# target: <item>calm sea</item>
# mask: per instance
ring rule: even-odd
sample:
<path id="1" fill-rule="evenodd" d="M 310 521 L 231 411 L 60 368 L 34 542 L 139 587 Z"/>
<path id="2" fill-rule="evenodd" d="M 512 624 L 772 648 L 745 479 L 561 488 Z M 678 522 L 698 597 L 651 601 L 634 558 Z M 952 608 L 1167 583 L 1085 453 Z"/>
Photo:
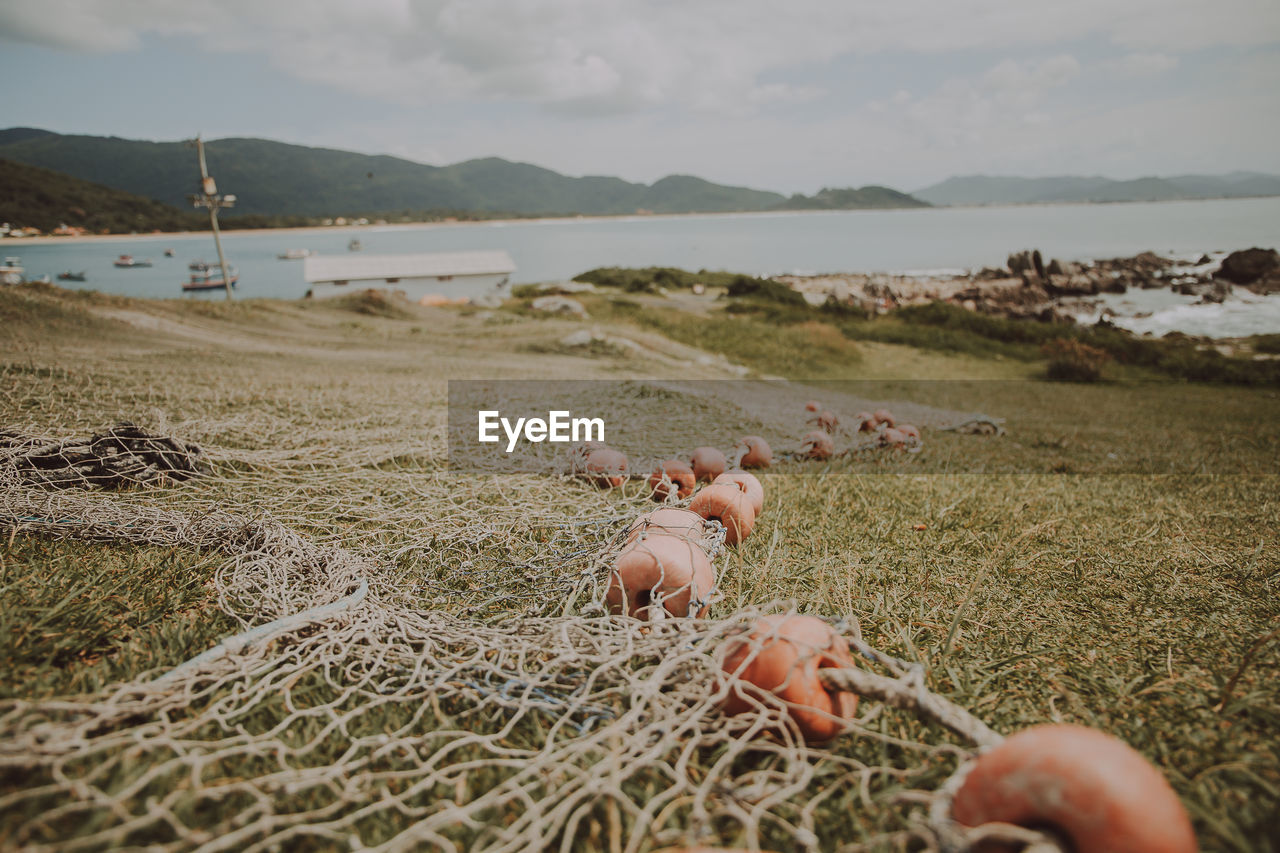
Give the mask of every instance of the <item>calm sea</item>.
<path id="1" fill-rule="evenodd" d="M 300 298 L 306 291 L 301 261 L 279 261 L 276 255 L 294 247 L 346 255 L 348 240 L 358 236 L 366 254 L 505 249 L 517 265 L 513 283 L 563 280 L 594 267 L 656 265 L 762 274 L 837 272 L 959 270 L 1002 265 L 1010 251 L 1038 247 L 1047 259 L 1082 260 L 1130 255 L 1146 250 L 1183 255 L 1256 246 L 1280 247 L 1280 198 L 1215 201 L 722 215 L 550 220 L 495 223 L 340 228 L 223 235 L 229 261 L 240 269 L 239 297 Z M 84 270 L 88 281 L 62 285 L 141 297 L 181 297 L 180 284 L 192 259 L 217 260 L 212 238 L 206 235 L 147 235 L 115 241 L 66 241 L 27 245 L 0 244 L 0 252 L 21 257 L 28 277 Z M 122 252 L 155 261 L 150 269 L 116 269 L 111 262 Z M 1280 332 L 1280 313 L 1267 322 Z M 162 256 L 166 247 L 176 250 L 173 259 Z"/>

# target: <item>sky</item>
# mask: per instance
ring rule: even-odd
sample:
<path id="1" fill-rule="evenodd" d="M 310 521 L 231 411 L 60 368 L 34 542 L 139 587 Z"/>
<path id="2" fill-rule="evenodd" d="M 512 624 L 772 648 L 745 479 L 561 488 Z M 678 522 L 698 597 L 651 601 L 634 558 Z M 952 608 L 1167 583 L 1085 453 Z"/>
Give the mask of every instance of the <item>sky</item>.
<path id="1" fill-rule="evenodd" d="M 911 192 L 952 175 L 1104 175 L 1115 178 L 1249 170 L 1280 174 L 1280 3 L 1271 0 L 495 0 L 0 0 L 0 126 L 155 140 L 243 136 L 407 158 L 439 166 L 490 155 L 535 164 L 569 175 L 611 175 L 647 184 L 672 173 L 786 193 L 879 183 Z"/>

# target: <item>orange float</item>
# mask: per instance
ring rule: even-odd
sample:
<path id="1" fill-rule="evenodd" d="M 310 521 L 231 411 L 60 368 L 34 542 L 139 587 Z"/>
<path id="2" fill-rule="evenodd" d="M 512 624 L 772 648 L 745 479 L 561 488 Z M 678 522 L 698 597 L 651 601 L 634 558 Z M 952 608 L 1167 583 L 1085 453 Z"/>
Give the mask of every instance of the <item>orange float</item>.
<path id="1" fill-rule="evenodd" d="M 763 510 L 764 493 L 763 486 L 755 476 L 748 472 L 734 469 L 726 472 L 715 478 L 711 485 L 730 484 L 740 489 L 747 497 L 751 504 L 757 518 Z"/>
<path id="2" fill-rule="evenodd" d="M 856 414 L 854 418 L 858 423 L 858 432 L 867 432 L 874 431 L 876 424 L 876 420 L 874 415 L 864 411 Z"/>
<path id="3" fill-rule="evenodd" d="M 601 488 L 615 488 L 621 486 L 627 479 L 628 460 L 624 453 L 610 448 L 603 447 L 588 450 L 582 467 L 587 478 Z"/>
<path id="4" fill-rule="evenodd" d="M 744 436 L 735 447 L 735 455 L 740 454 L 739 466 L 743 468 L 765 468 L 770 467 L 773 457 L 772 449 L 764 438 L 757 436 Z"/>
<path id="5" fill-rule="evenodd" d="M 832 739 L 844 729 L 843 721 L 853 717 L 858 703 L 857 694 L 827 690 L 818 678 L 818 669 L 854 667 L 854 662 L 846 641 L 826 622 L 809 615 L 788 614 L 766 616 L 759 619 L 746 637 L 735 637 L 728 642 L 722 670 L 732 676 L 729 694 L 721 706 L 725 713 L 735 715 L 757 708 L 762 694 L 771 693 L 787 703 L 790 715 L 807 742 L 823 742 Z"/>
<path id="6" fill-rule="evenodd" d="M 880 442 L 882 446 L 899 449 L 904 449 L 906 445 L 907 437 L 903 432 L 893 427 L 889 427 L 883 431 L 880 437 Z"/>
<path id="7" fill-rule="evenodd" d="M 820 430 L 808 432 L 802 439 L 802 454 L 808 458 L 822 460 L 830 458 L 835 450 L 830 434 Z"/>
<path id="8" fill-rule="evenodd" d="M 895 425 L 895 417 L 886 409 L 878 409 L 872 414 L 877 426 L 883 424 L 892 427 Z"/>
<path id="9" fill-rule="evenodd" d="M 699 541 L 703 538 L 706 528 L 705 519 L 689 509 L 666 507 L 641 515 L 628 527 L 625 542 L 629 543 L 635 539 L 658 535 L 671 535 Z"/>
<path id="10" fill-rule="evenodd" d="M 691 467 L 698 481 L 710 481 L 727 469 L 727 460 L 723 453 L 716 448 L 703 446 L 696 448 L 691 455 Z"/>
<path id="11" fill-rule="evenodd" d="M 695 489 L 696 479 L 693 471 L 689 465 L 679 460 L 665 460 L 650 476 L 648 482 L 652 492 L 651 498 L 656 501 L 664 501 L 673 491 L 679 499 L 687 498 Z"/>
<path id="12" fill-rule="evenodd" d="M 706 486 L 696 494 L 689 505 L 689 509 L 705 519 L 719 521 L 726 529 L 725 543 L 732 546 L 738 544 L 748 536 L 754 524 L 755 512 L 750 499 L 736 484 L 724 483 Z"/>
<path id="13" fill-rule="evenodd" d="M 704 551 L 691 539 L 668 535 L 654 535 L 632 541 L 615 558 L 605 599 L 608 609 L 615 615 L 624 614 L 641 619 L 651 619 L 654 614 L 653 609 L 660 601 L 662 609 L 672 616 L 682 617 L 690 615 L 691 607 L 699 618 L 709 610 L 708 599 L 715 585 L 714 570 Z"/>
<path id="14" fill-rule="evenodd" d="M 909 439 L 913 439 L 918 442 L 921 440 L 921 434 L 919 430 L 916 426 L 909 424 L 905 424 L 895 427 Z"/>
<path id="15" fill-rule="evenodd" d="M 819 411 L 821 407 L 819 402 L 815 401 L 810 401 L 805 404 L 805 410 L 812 413 L 815 413 Z"/>
<path id="16" fill-rule="evenodd" d="M 839 421 L 836 415 L 829 411 L 824 411 L 816 418 L 816 424 L 821 430 L 834 435 L 837 430 L 839 425 Z"/>
<path id="17" fill-rule="evenodd" d="M 1069 837 L 1075 850 L 1093 853 L 1122 853 L 1126 851 L 1159 851 L 1163 853 L 1194 853 L 1198 847 L 1189 819 L 1179 799 L 1159 771 L 1140 754 L 1115 737 L 1080 725 L 1040 725 L 1017 733 L 978 758 L 952 802 L 952 818 L 968 827 L 997 821 L 1032 828 L 1049 828 Z"/>

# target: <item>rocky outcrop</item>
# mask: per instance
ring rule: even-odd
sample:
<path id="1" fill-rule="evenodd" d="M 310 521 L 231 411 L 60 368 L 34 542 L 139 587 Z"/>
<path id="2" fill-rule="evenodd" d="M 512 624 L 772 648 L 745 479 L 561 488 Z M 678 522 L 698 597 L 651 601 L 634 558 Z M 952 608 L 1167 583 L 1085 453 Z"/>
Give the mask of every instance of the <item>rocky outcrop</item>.
<path id="1" fill-rule="evenodd" d="M 556 314 L 564 314 L 582 318 L 587 316 L 584 306 L 579 301 L 560 296 L 543 296 L 533 300 L 530 304 L 531 310 Z"/>
<path id="2" fill-rule="evenodd" d="M 1280 256 L 1275 249 L 1264 249 L 1255 247 L 1230 253 L 1223 261 L 1216 277 L 1240 285 L 1245 285 L 1255 292 L 1262 294 L 1280 292 Z"/>

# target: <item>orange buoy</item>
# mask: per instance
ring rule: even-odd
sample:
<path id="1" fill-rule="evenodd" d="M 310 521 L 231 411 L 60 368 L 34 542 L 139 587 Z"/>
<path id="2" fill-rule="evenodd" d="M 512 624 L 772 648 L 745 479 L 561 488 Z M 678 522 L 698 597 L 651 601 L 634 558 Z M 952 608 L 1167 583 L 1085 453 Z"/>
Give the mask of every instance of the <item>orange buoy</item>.
<path id="1" fill-rule="evenodd" d="M 695 495 L 688 508 L 705 519 L 719 521 L 727 530 L 725 541 L 727 545 L 736 545 L 748 536 L 754 524 L 755 512 L 750 499 L 736 484 L 726 483 L 706 486 Z"/>
<path id="2" fill-rule="evenodd" d="M 748 635 L 730 639 L 721 669 L 731 676 L 729 695 L 721 706 L 727 714 L 736 715 L 757 707 L 762 693 L 772 693 L 787 703 L 790 715 L 807 742 L 829 741 L 844 729 L 843 721 L 853 717 L 858 703 L 857 694 L 827 690 L 818 678 L 818 669 L 854 667 L 854 662 L 846 641 L 830 625 L 815 616 L 788 614 L 764 616 L 757 621 Z"/>
<path id="3" fill-rule="evenodd" d="M 1075 850 L 1096 853 L 1122 853 L 1126 851 L 1159 851 L 1163 853 L 1194 853 L 1198 845 L 1189 819 L 1179 799 L 1162 775 L 1142 755 L 1115 737 L 1083 726 L 1052 724 L 1032 727 L 1014 735 L 978 758 L 952 802 L 952 817 L 967 827 L 998 821 L 1033 828 L 1049 828 L 1068 836 Z"/>
<path id="4" fill-rule="evenodd" d="M 603 447 L 588 451 L 583 466 L 587 478 L 601 488 L 615 488 L 621 486 L 627 479 L 628 460 L 625 454 L 611 448 Z"/>
<path id="5" fill-rule="evenodd" d="M 764 492 L 763 487 L 759 480 L 751 473 L 736 469 L 727 471 L 714 479 L 712 485 L 730 484 L 740 489 L 748 497 L 757 518 L 763 510 Z"/>
<path id="6" fill-rule="evenodd" d="M 805 410 L 812 413 L 815 413 L 819 411 L 821 407 L 819 402 L 815 401 L 808 401 L 805 406 Z"/>
<path id="7" fill-rule="evenodd" d="M 703 446 L 696 448 L 691 455 L 691 467 L 698 481 L 710 481 L 727 469 L 727 461 L 723 453 L 716 448 Z"/>
<path id="8" fill-rule="evenodd" d="M 635 539 L 658 535 L 671 535 L 699 541 L 703 538 L 706 528 L 705 518 L 688 509 L 672 507 L 664 507 L 640 516 L 628 528 L 625 540 L 628 544 Z"/>
<path id="9" fill-rule="evenodd" d="M 685 462 L 678 460 L 665 460 L 650 476 L 648 482 L 652 492 L 651 498 L 656 501 L 665 500 L 673 491 L 679 499 L 687 498 L 695 488 L 696 480 L 693 470 Z"/>
<path id="10" fill-rule="evenodd" d="M 802 439 L 802 453 L 807 457 L 812 459 L 823 460 L 830 458 L 834 451 L 834 445 L 829 434 L 820 430 L 808 432 Z"/>
<path id="11" fill-rule="evenodd" d="M 615 558 L 605 599 L 610 612 L 616 615 L 624 613 L 635 618 L 650 619 L 655 615 L 653 608 L 661 604 L 661 608 L 673 616 L 704 615 L 709 608 L 709 597 L 715 585 L 714 570 L 704 551 L 691 539 L 668 535 L 652 535 L 629 543 Z"/>
<path id="12" fill-rule="evenodd" d="M 824 411 L 816 418 L 816 423 L 819 428 L 829 434 L 835 435 L 839 425 L 839 421 L 836 415 L 829 411 Z"/>
<path id="13" fill-rule="evenodd" d="M 764 438 L 757 436 L 744 436 L 735 447 L 735 455 L 740 455 L 738 465 L 743 468 L 765 468 L 770 467 L 773 457 L 772 449 Z"/>
<path id="14" fill-rule="evenodd" d="M 856 414 L 854 418 L 858 423 L 858 432 L 867 432 L 874 431 L 876 425 L 876 421 L 874 415 L 864 411 Z"/>
<path id="15" fill-rule="evenodd" d="M 901 431 L 893 427 L 889 427 L 883 431 L 880 437 L 880 442 L 882 446 L 900 449 L 905 448 L 907 439 L 906 435 Z"/>
<path id="16" fill-rule="evenodd" d="M 895 427 L 909 439 L 913 439 L 917 442 L 921 441 L 921 434 L 919 430 L 916 426 L 909 424 L 905 424 Z"/>
<path id="17" fill-rule="evenodd" d="M 878 409 L 872 414 L 877 426 L 883 424 L 891 427 L 895 426 L 895 417 L 886 409 Z"/>

